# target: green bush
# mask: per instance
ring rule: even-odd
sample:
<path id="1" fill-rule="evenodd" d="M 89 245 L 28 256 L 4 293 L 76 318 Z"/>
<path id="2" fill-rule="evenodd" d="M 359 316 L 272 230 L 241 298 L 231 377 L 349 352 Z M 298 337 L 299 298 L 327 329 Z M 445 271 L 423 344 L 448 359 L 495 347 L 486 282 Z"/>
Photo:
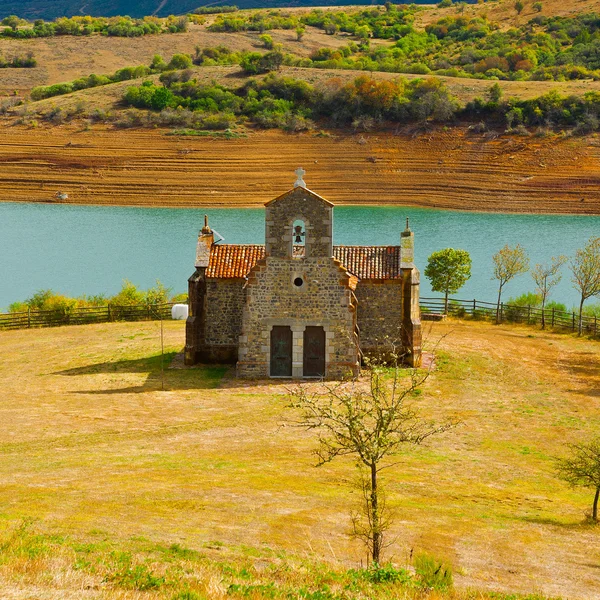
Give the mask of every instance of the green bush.
<path id="1" fill-rule="evenodd" d="M 175 70 L 189 69 L 193 64 L 192 59 L 189 55 L 185 54 L 174 54 L 171 59 L 166 69 Z"/>
<path id="2" fill-rule="evenodd" d="M 451 566 L 444 562 L 437 559 L 426 553 L 420 553 L 415 556 L 414 563 L 415 571 L 422 587 L 429 589 L 439 590 L 443 591 L 452 589 L 453 585 L 453 578 Z"/>

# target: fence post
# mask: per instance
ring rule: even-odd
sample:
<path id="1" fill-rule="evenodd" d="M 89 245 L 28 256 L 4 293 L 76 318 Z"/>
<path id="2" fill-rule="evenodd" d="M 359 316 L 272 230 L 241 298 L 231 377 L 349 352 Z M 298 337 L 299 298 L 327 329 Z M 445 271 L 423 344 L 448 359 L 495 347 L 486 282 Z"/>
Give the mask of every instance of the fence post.
<path id="1" fill-rule="evenodd" d="M 108 322 L 111 322 L 112 320 L 111 307 L 110 301 L 107 305 L 107 318 Z"/>
<path id="2" fill-rule="evenodd" d="M 31 309 L 28 305 L 28 328 L 31 328 Z"/>
<path id="3" fill-rule="evenodd" d="M 596 335 L 598 334 L 597 323 L 597 317 L 595 314 L 594 319 L 594 334 Z"/>
<path id="4" fill-rule="evenodd" d="M 552 310 L 551 323 L 553 329 L 555 325 L 555 309 L 553 306 Z"/>
<path id="5" fill-rule="evenodd" d="M 504 304 L 502 301 L 500 308 L 500 318 L 499 320 L 501 324 L 503 321 L 503 310 Z"/>
<path id="6" fill-rule="evenodd" d="M 575 312 L 573 312 L 572 317 L 572 331 L 575 331 Z"/>
<path id="7" fill-rule="evenodd" d="M 476 312 L 476 299 L 473 299 L 473 310 L 472 314 L 474 315 Z"/>
<path id="8" fill-rule="evenodd" d="M 531 305 L 528 305 L 528 318 L 527 320 L 529 324 L 531 320 Z"/>

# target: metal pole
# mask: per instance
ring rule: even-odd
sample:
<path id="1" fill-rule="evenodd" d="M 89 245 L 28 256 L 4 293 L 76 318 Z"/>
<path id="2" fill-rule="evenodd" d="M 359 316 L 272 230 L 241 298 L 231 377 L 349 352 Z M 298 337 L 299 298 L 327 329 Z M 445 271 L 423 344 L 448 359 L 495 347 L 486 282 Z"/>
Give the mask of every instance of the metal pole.
<path id="1" fill-rule="evenodd" d="M 160 319 L 161 331 L 161 388 L 163 392 L 164 390 L 164 336 L 163 323 L 162 314 Z"/>

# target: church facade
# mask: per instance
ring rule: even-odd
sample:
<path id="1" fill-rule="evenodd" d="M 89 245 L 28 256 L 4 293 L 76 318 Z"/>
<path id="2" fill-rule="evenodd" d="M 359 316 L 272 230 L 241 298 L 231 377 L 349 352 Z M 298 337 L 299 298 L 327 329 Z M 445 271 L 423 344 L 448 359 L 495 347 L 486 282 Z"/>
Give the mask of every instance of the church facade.
<path id="1" fill-rule="evenodd" d="M 188 281 L 190 313 L 186 325 L 185 363 L 236 363 L 238 377 L 246 378 L 289 377 L 338 379 L 359 373 L 362 357 L 399 352 L 408 364 L 418 367 L 421 356 L 421 330 L 419 306 L 419 273 L 413 262 L 414 237 L 408 226 L 399 235 L 399 246 L 333 246 L 333 204 L 306 188 L 300 168 L 294 188 L 265 204 L 265 245 L 239 245 L 218 243 L 206 219 L 198 238 L 195 271 Z"/>

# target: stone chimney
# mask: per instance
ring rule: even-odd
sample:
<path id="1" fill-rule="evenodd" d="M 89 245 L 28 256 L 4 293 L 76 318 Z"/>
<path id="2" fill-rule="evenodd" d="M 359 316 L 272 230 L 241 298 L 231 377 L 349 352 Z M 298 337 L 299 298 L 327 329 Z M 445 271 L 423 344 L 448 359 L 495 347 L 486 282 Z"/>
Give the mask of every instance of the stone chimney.
<path id="1" fill-rule="evenodd" d="M 204 220 L 204 225 L 199 233 L 197 245 L 195 266 L 198 268 L 202 267 L 206 268 L 208 266 L 211 248 L 214 243 L 214 235 L 208 224 L 208 216 L 206 214 Z"/>
<path id="2" fill-rule="evenodd" d="M 414 268 L 414 233 L 410 230 L 408 217 L 406 220 L 406 229 L 401 232 L 401 269 L 410 269 Z"/>

